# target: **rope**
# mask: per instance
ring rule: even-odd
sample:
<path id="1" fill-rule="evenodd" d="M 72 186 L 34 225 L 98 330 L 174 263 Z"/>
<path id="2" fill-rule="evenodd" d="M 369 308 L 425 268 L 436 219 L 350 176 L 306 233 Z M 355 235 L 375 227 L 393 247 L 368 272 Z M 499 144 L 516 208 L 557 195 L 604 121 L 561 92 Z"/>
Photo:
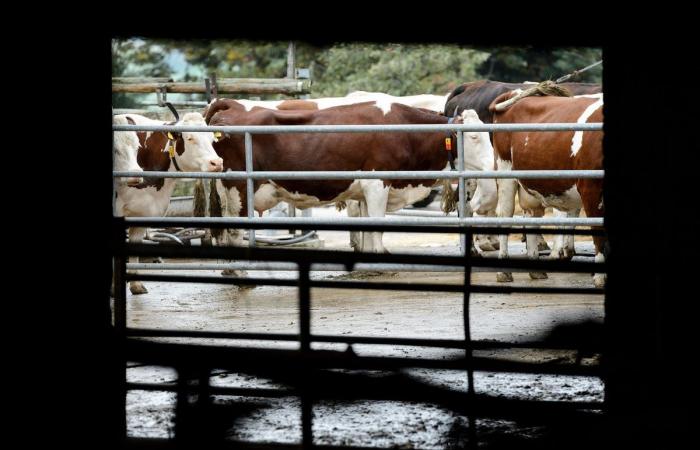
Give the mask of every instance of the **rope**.
<path id="1" fill-rule="evenodd" d="M 600 60 L 582 69 L 573 71 L 573 72 L 567 75 L 561 77 L 557 79 L 554 83 L 557 84 L 567 81 L 573 77 L 577 77 L 582 73 L 600 64 L 602 64 L 603 60 Z"/>

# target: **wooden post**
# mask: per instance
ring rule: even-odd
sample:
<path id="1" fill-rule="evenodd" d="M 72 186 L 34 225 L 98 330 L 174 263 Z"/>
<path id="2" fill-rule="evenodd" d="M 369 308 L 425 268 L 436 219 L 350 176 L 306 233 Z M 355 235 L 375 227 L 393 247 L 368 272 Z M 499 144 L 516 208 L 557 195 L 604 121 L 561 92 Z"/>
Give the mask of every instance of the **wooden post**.
<path id="1" fill-rule="evenodd" d="M 245 78 L 223 78 L 217 81 L 219 95 L 224 93 L 231 94 L 241 93 L 260 94 L 271 94 L 278 93 L 290 95 L 304 94 L 310 92 L 310 80 L 300 80 L 283 78 L 271 79 Z M 152 93 L 164 88 L 169 93 L 207 93 L 203 82 L 152 82 L 124 83 L 112 81 L 112 93 L 122 92 L 131 93 Z"/>

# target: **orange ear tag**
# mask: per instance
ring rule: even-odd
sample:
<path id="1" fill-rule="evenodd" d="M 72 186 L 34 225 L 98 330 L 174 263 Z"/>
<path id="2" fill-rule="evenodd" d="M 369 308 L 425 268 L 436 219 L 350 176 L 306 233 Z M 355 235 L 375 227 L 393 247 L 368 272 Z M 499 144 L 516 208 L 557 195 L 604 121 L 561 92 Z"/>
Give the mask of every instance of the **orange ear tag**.
<path id="1" fill-rule="evenodd" d="M 447 137 L 449 138 L 445 138 L 445 147 L 447 151 L 451 151 L 451 138 Z"/>

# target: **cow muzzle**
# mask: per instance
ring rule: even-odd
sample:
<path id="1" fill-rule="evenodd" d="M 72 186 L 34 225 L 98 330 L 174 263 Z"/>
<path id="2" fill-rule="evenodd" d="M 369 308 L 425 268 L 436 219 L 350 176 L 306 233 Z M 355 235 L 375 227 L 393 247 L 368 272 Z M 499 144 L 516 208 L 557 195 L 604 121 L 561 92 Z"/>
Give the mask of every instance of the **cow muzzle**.
<path id="1" fill-rule="evenodd" d="M 209 161 L 208 171 L 211 172 L 219 172 L 223 171 L 223 159 L 221 158 L 217 158 Z"/>

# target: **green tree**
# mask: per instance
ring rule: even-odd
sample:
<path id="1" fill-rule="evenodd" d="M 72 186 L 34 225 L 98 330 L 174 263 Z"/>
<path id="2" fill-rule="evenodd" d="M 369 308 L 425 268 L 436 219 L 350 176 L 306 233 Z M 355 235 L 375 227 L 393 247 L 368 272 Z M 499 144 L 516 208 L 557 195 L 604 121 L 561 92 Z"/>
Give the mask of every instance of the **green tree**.
<path id="1" fill-rule="evenodd" d="M 489 52 L 489 56 L 479 67 L 477 71 L 482 78 L 510 82 L 554 80 L 575 70 L 580 69 L 602 59 L 602 50 L 597 48 L 558 48 L 552 49 L 528 47 L 498 47 L 482 49 Z M 569 81 L 593 82 L 602 83 L 602 67 L 598 66 L 583 73 L 578 79 Z"/>
<path id="2" fill-rule="evenodd" d="M 311 64 L 314 83 L 313 87 L 315 96 L 343 96 L 353 90 L 379 91 L 394 95 L 407 95 L 427 93 L 445 94 L 462 82 L 477 78 L 476 67 L 488 57 L 487 53 L 463 48 L 453 45 L 435 45 L 375 44 L 353 43 L 335 45 L 319 55 Z"/>

